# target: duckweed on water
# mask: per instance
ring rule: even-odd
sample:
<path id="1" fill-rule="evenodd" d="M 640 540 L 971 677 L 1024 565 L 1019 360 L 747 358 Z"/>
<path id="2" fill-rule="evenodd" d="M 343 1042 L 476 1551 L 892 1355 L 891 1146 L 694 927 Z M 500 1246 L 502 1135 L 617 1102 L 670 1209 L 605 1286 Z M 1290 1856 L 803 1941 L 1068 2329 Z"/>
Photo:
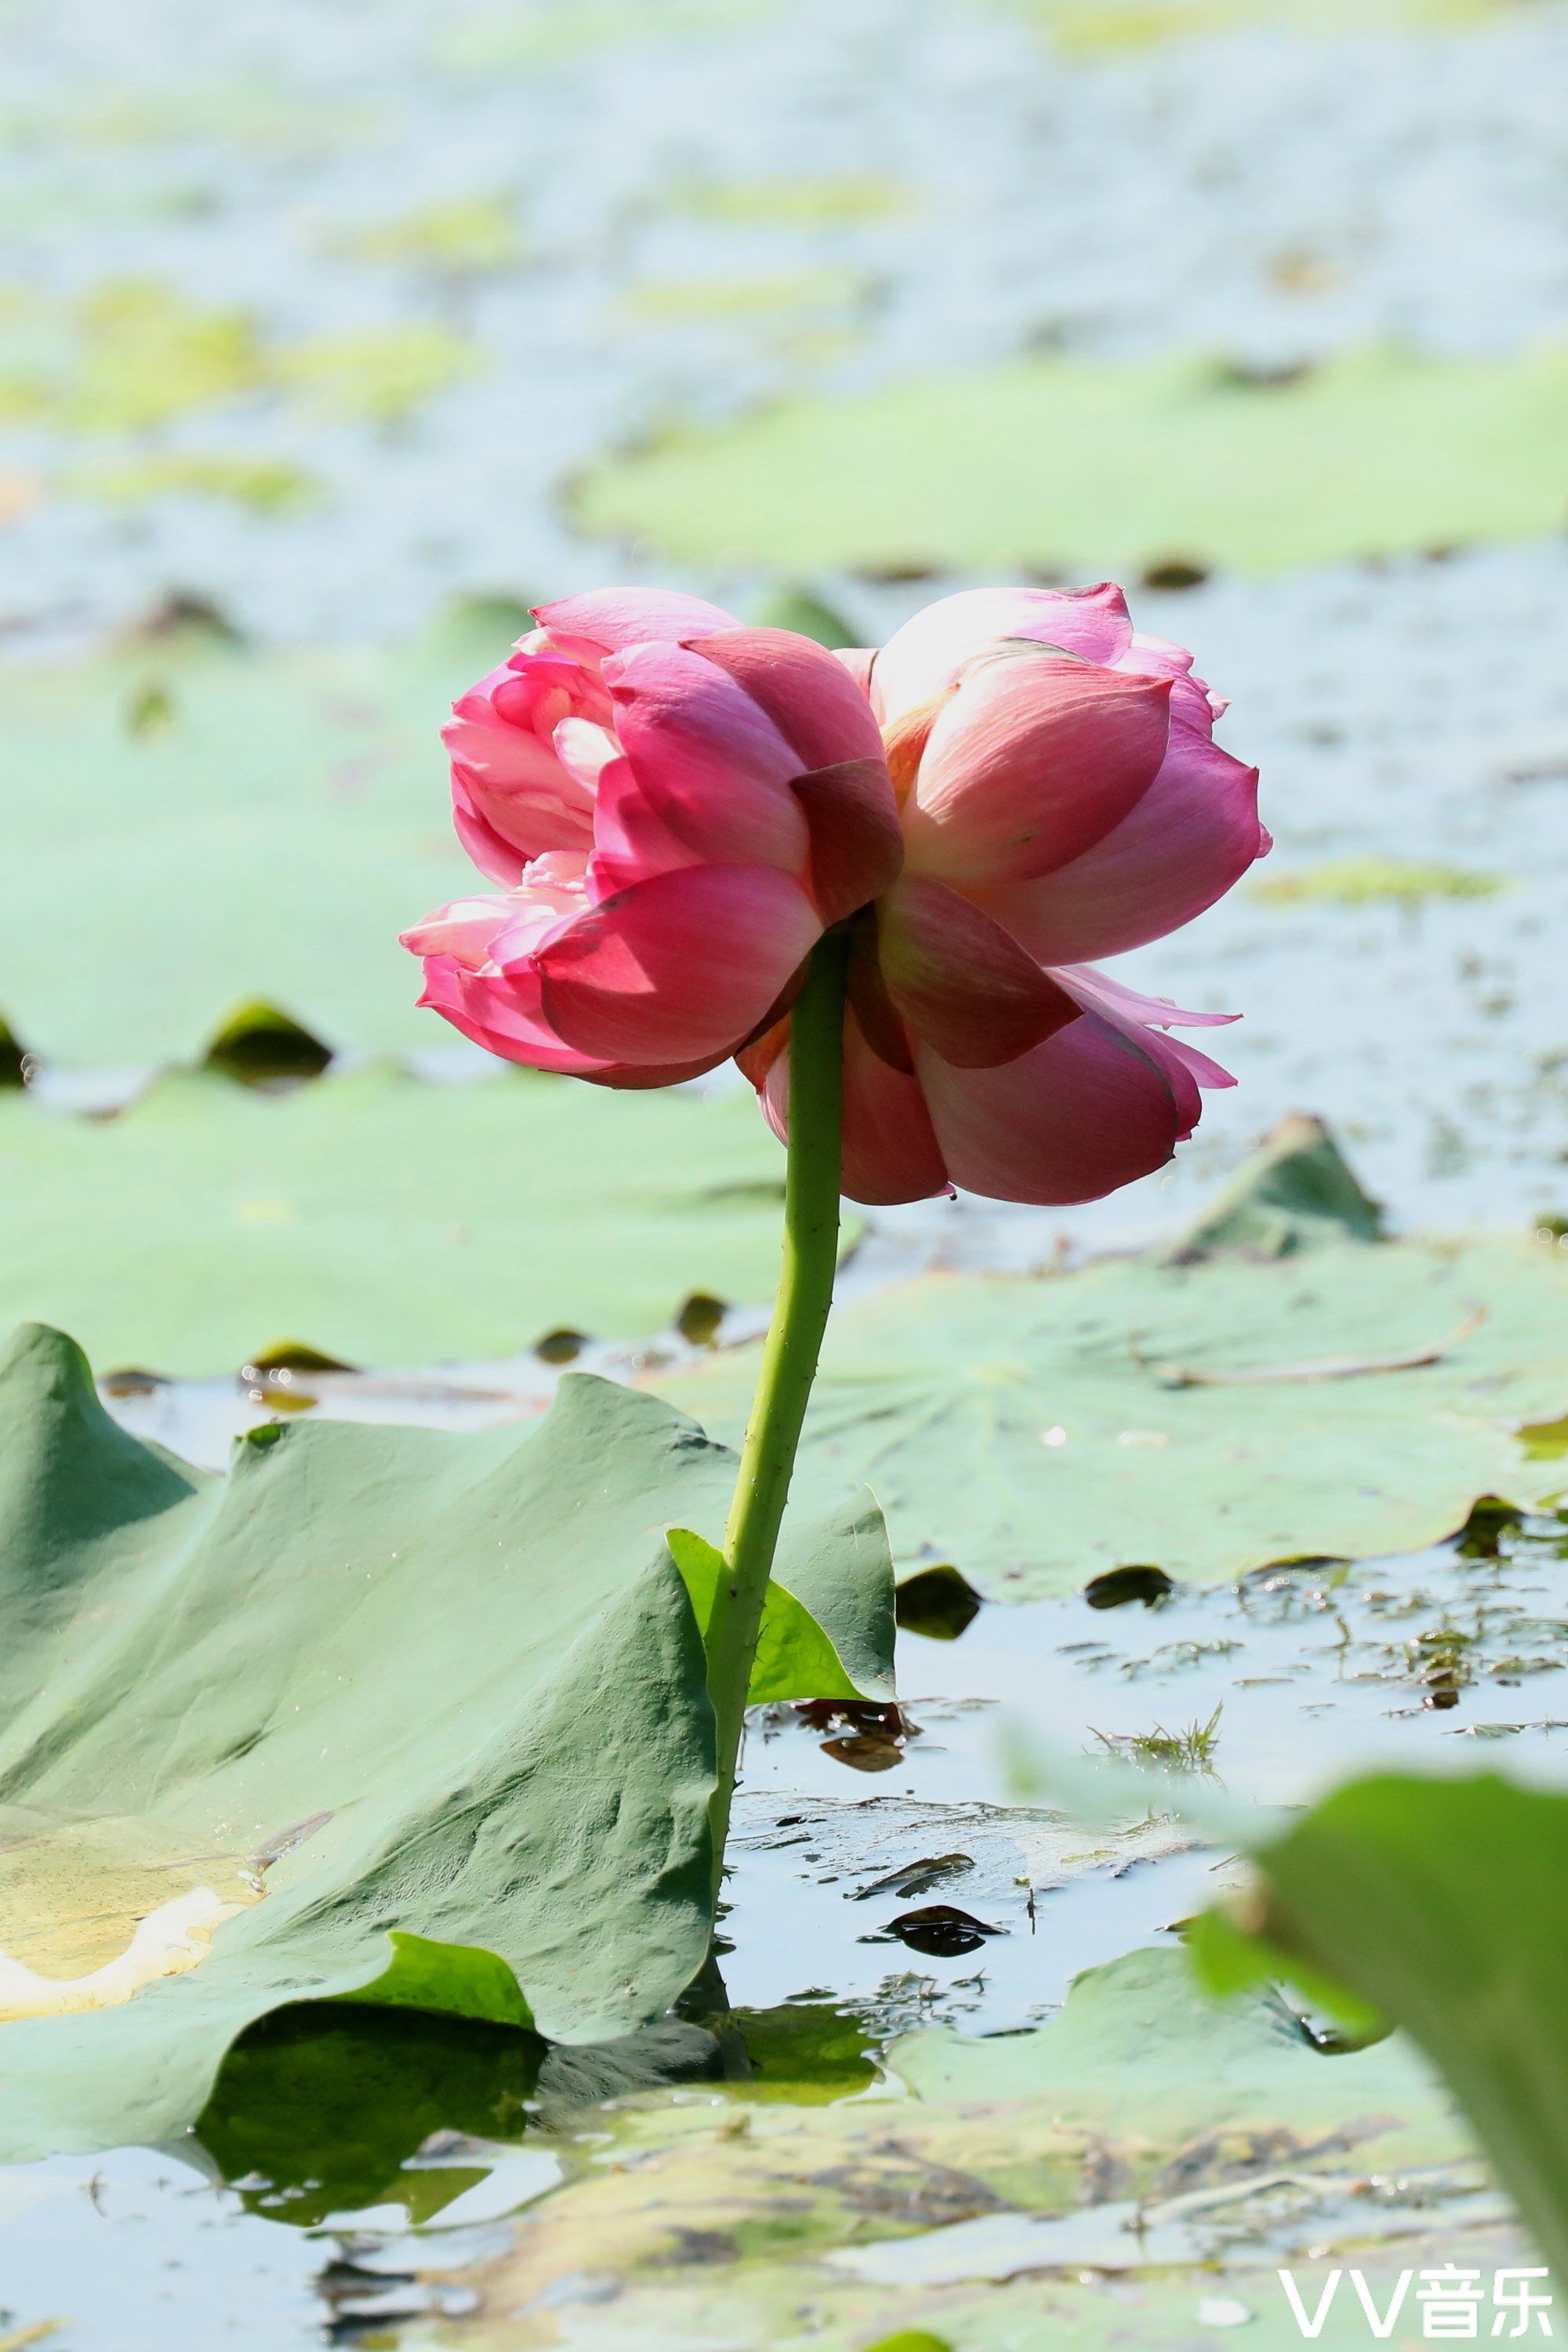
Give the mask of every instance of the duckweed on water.
<path id="1" fill-rule="evenodd" d="M 867 173 L 730 179 L 690 175 L 670 182 L 664 199 L 671 210 L 697 219 L 743 226 L 778 225 L 812 229 L 901 217 L 916 208 L 920 199 L 911 185 L 881 174 Z"/>
<path id="2" fill-rule="evenodd" d="M 330 241 L 334 249 L 372 264 L 424 271 L 441 278 L 478 277 L 511 268 L 521 257 L 522 247 L 512 200 L 500 194 L 475 194 L 422 206 L 372 226 L 337 233 Z"/>
<path id="3" fill-rule="evenodd" d="M 1383 34 L 1458 31 L 1522 11 L 1530 0 L 1000 0 L 1068 53 L 1087 58 L 1111 58 L 1190 38 L 1255 30 L 1331 38 L 1373 30 Z"/>
<path id="4" fill-rule="evenodd" d="M 102 499 L 113 506 L 137 508 L 168 497 L 193 497 L 230 500 L 258 515 L 298 513 L 320 502 L 325 494 L 320 481 L 306 469 L 283 458 L 241 456 L 225 452 L 162 452 L 112 463 L 69 467 L 60 478 L 61 487 L 73 496 Z"/>
<path id="5" fill-rule="evenodd" d="M 491 73 L 566 63 L 597 50 L 617 48 L 624 44 L 738 36 L 765 22 L 776 6 L 776 0 L 534 0 L 529 7 L 477 11 L 441 32 L 437 53 L 447 66 Z"/>
<path id="6" fill-rule="evenodd" d="M 1486 898 L 1507 887 L 1509 877 L 1493 873 L 1442 864 L 1370 856 L 1333 860 L 1313 866 L 1271 876 L 1253 885 L 1252 895 L 1267 902 L 1283 906 L 1326 901 L 1348 906 L 1389 903 L 1414 908 L 1434 899 Z"/>
<path id="7" fill-rule="evenodd" d="M 351 423 L 388 424 L 404 418 L 435 396 L 479 372 L 488 362 L 479 347 L 437 323 L 408 322 L 384 327 L 327 332 L 278 347 L 269 360 L 269 380 L 327 419 Z"/>
<path id="8" fill-rule="evenodd" d="M 658 326 L 715 323 L 855 310 L 867 299 L 871 284 L 863 273 L 847 267 L 826 266 L 748 274 L 640 279 L 619 305 L 626 318 Z"/>

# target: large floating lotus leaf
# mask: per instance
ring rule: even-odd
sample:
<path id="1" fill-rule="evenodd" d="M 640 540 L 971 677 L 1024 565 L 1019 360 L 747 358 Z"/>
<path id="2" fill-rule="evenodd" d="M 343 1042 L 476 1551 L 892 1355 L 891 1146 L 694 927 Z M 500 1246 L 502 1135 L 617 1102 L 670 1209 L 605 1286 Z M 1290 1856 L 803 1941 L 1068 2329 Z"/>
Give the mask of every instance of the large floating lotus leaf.
<path id="1" fill-rule="evenodd" d="M 122 1433 L 101 1411 L 79 1350 L 56 1332 L 26 1328 L 0 1364 L 0 2158 L 171 2135 L 198 2114 L 235 2034 L 279 2003 L 348 1994 L 588 2040 L 621 2035 L 658 2016 L 701 1963 L 708 1940 L 712 1725 L 699 1625 L 664 1538 L 669 1525 L 719 1531 L 735 1465 L 679 1415 L 614 1384 L 571 1375 L 542 1422 L 469 1436 L 340 1424 L 271 1424 L 241 1443 L 228 1479 L 206 1477 Z M 862 1505 L 850 1517 L 847 1554 L 879 1575 Z M 845 1648 L 862 1638 L 868 1605 L 857 1595 L 843 1615 Z"/>
<path id="2" fill-rule="evenodd" d="M 1560 2281 L 1568 2279 L 1568 2025 L 1563 2002 L 1563 1953 L 1568 1939 L 1568 1796 L 1524 1789 L 1489 1773 L 1449 1781 L 1386 1774 L 1339 1789 L 1257 1856 L 1264 1895 L 1257 1916 L 1268 1940 L 1260 1958 L 1268 1967 L 1279 1954 L 1339 1980 L 1404 2028 L 1440 2067 Z M 1210 1965 L 1218 1979 L 1233 1973 L 1234 1945 L 1205 1921 Z"/>
<path id="3" fill-rule="evenodd" d="M 399 929 L 475 883 L 448 825 L 445 757 L 437 732 L 453 696 L 502 656 L 527 616 L 509 612 L 386 652 L 252 652 L 190 634 L 92 659 L 0 668 L 0 719 L 8 748 L 0 795 L 0 1011 L 29 1050 L 46 1060 L 100 1068 L 196 1059 L 213 1025 L 240 1000 L 279 1003 L 332 1047 L 393 1051 L 439 1042 L 437 1016 L 416 1011 L 418 967 L 396 943 Z"/>
<path id="4" fill-rule="evenodd" d="M 1252 380 L 1204 356 L 1119 361 L 1026 360 L 979 373 L 934 375 L 866 393 L 771 407 L 736 424 L 679 431 L 589 473 L 574 501 L 577 521 L 594 532 L 652 541 L 680 561 L 749 561 L 796 569 L 925 567 L 985 571 L 1046 564 L 1079 577 L 1121 576 L 1171 558 L 1260 572 L 1431 545 L 1537 536 L 1560 528 L 1568 406 L 1568 346 L 1548 345 L 1505 360 L 1437 359 L 1377 349 L 1342 356 L 1286 383 Z"/>
<path id="5" fill-rule="evenodd" d="M 886 1515 L 896 1557 L 909 1567 L 940 1558 L 994 1596 L 1021 1600 L 1072 1589 L 1114 1566 L 1154 1563 L 1177 1579 L 1213 1582 L 1291 1556 L 1366 1557 L 1415 1549 L 1454 1530 L 1483 1494 L 1527 1504 L 1560 1490 L 1568 1475 L 1552 1447 L 1521 1444 L 1512 1426 L 1555 1420 L 1568 1405 L 1568 1263 L 1547 1244 L 1495 1240 L 1464 1244 L 1331 1242 L 1266 1261 L 1224 1256 L 1182 1266 L 1145 1258 L 1038 1278 L 927 1276 L 843 1309 L 831 1324 L 806 1425 L 801 1463 L 814 1481 L 870 1486 Z M 660 1391 L 726 1438 L 741 1430 L 756 1366 L 749 1346 L 659 1384 Z"/>
<path id="6" fill-rule="evenodd" d="M 521 1072 L 460 1087 L 430 1086 L 387 1069 L 362 1069 L 272 1097 L 205 1075 L 172 1075 L 113 1120 L 55 1116 L 18 1093 L 0 1094 L 0 1325 L 29 1317 L 75 1330 L 101 1369 L 137 1365 L 170 1374 L 225 1373 L 282 1340 L 302 1341 L 340 1360 L 384 1366 L 509 1355 L 561 1328 L 627 1338 L 667 1325 L 695 1289 L 739 1302 L 766 1297 L 776 1276 L 784 1158 L 746 1094 L 618 1093 Z"/>
<path id="7" fill-rule="evenodd" d="M 480 2297 L 469 2331 L 502 2347 L 530 2341 L 511 2315 L 552 2304 L 574 2275 L 614 2281 L 617 2343 L 800 2344 L 800 2310 L 836 2352 L 924 2329 L 911 2340 L 1000 2352 L 1009 2344 L 1208 2345 L 1207 2332 L 1193 2333 L 1199 2297 L 1224 2293 L 1281 2308 L 1268 2236 L 1248 2231 L 1249 2200 L 1284 2174 L 1293 2182 L 1294 2211 L 1320 2246 L 1354 2238 L 1357 2261 L 1374 2273 L 1380 2235 L 1410 2228 L 1410 2210 L 1344 2196 L 1345 2179 L 1421 2170 L 1426 2196 L 1443 2194 L 1429 2167 L 1471 2168 L 1471 2146 L 1426 2064 L 1400 2042 L 1344 2056 L 1324 2056 L 1271 1992 L 1217 2006 L 1199 1993 L 1184 1953 L 1141 1950 L 1078 1978 L 1058 2017 L 1033 2032 L 973 2042 L 943 2029 L 897 2042 L 888 2061 L 904 2095 L 800 2108 L 755 2098 L 737 2083 L 727 2105 L 644 2103 L 612 2124 L 617 2158 L 533 2204 L 510 2251 L 459 2280 Z M 1095 2270 L 1132 2274 L 1111 2294 L 1078 2284 Z M 995 2284 L 964 2285 L 969 2269 L 979 2282 L 1044 2272 L 1004 2298 Z M 1239 2274 L 1195 2267 L 1211 2254 L 1223 2265 L 1229 2222 Z M 1235 2202 L 1205 2211 L 1202 2194 L 1231 2187 Z M 700 2220 L 702 2256 L 687 2241 Z"/>

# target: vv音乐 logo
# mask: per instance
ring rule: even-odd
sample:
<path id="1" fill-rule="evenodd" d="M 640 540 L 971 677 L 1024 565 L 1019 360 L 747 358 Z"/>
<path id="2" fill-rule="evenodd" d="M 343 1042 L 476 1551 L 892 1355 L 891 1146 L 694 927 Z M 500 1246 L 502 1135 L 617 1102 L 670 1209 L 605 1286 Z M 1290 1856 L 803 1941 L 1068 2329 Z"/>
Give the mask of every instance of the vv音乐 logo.
<path id="1" fill-rule="evenodd" d="M 1534 2334 L 1551 2337 L 1551 2294 L 1537 2284 L 1549 2277 L 1545 2267 L 1510 2267 L 1492 2272 L 1489 2295 L 1484 2273 L 1447 2263 L 1437 2269 L 1400 2271 L 1395 2279 L 1374 2291 L 1360 2270 L 1331 2270 L 1320 2286 L 1315 2281 L 1304 2291 L 1289 2269 L 1277 2273 L 1302 2337 L 1319 2338 L 1346 2278 L 1373 2338 L 1387 2340 L 1403 2315 L 1406 2336 L 1419 2318 L 1422 2340 L 1475 2340 L 1484 2337 L 1516 2339 Z"/>

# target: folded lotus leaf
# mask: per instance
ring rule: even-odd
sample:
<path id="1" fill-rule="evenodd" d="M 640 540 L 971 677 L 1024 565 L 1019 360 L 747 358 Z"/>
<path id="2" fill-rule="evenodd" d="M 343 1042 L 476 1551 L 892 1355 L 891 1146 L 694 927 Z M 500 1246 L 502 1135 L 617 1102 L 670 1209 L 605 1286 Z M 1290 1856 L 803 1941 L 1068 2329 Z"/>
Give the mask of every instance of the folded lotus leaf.
<path id="1" fill-rule="evenodd" d="M 227 1479 L 203 1474 L 120 1430 L 100 1406 L 79 1349 L 36 1326 L 17 1334 L 0 1366 L 0 2158 L 170 2136 L 193 2121 L 237 2032 L 280 2003 L 348 1996 L 521 2025 L 575 2042 L 622 2035 L 659 2016 L 704 1960 L 710 1925 L 712 1725 L 699 1622 L 665 1539 L 668 1527 L 721 1529 L 735 1463 L 683 1417 L 614 1384 L 573 1374 L 542 1421 L 469 1435 L 339 1423 L 265 1425 L 240 1442 Z M 862 1496 L 835 1529 L 805 1527 L 780 1572 L 811 1587 L 815 1612 L 795 1604 L 804 1696 L 816 1665 L 857 1661 L 882 1688 L 890 1664 L 891 1569 Z M 877 1594 L 833 1595 L 833 1559 Z"/>

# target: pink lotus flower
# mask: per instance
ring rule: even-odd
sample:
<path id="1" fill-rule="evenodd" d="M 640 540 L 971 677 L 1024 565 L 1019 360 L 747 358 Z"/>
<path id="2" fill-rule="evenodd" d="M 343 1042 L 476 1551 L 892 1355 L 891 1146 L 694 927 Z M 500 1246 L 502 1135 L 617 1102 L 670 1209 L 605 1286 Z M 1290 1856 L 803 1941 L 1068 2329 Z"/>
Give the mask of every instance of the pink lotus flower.
<path id="1" fill-rule="evenodd" d="M 1133 632 L 1121 590 L 1109 583 L 1076 592 L 988 589 L 942 599 L 899 630 L 881 651 L 829 652 L 792 632 L 747 628 L 696 597 L 632 589 L 582 594 L 538 609 L 539 630 L 459 701 L 447 729 L 457 828 L 474 862 L 501 890 L 445 907 L 403 936 L 426 964 L 425 1003 L 500 1056 L 620 1087 L 668 1085 L 736 1056 L 781 1138 L 788 1118 L 789 1006 L 811 948 L 828 927 L 847 925 L 851 940 L 845 1040 L 844 1191 L 866 1203 L 910 1201 L 957 1185 L 994 1197 L 1055 1205 L 1096 1198 L 1162 1165 L 1198 1121 L 1202 1087 L 1231 1085 L 1227 1073 L 1168 1030 L 1224 1021 L 1138 994 L 1085 963 L 1163 936 L 1213 904 L 1270 845 L 1256 815 L 1257 774 L 1212 742 L 1219 702 L 1176 645 Z"/>

